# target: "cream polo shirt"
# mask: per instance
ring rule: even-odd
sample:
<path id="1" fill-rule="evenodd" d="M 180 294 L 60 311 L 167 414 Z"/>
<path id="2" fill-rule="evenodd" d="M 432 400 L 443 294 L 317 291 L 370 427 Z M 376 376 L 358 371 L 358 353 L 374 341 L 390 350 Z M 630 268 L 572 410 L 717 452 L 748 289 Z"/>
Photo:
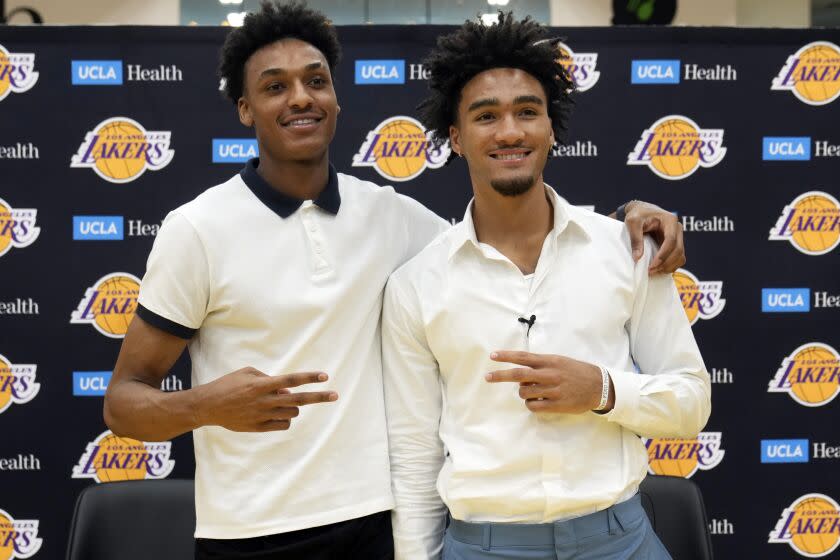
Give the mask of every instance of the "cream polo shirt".
<path id="1" fill-rule="evenodd" d="M 393 518 L 397 560 L 427 560 L 440 557 L 446 506 L 454 519 L 472 522 L 543 523 L 583 516 L 633 497 L 647 469 L 647 452 L 639 437 L 693 437 L 704 425 L 710 413 L 710 381 L 671 276 L 648 277 L 648 264 L 656 248 L 648 240 L 643 260 L 632 262 L 627 230 L 620 222 L 571 206 L 547 187 L 554 209 L 554 228 L 546 237 L 534 274 L 529 278 L 496 249 L 478 244 L 469 207 L 462 222 L 440 236 L 390 277 L 383 312 L 383 360 L 392 475 L 396 506 Z M 518 395 L 518 383 L 487 383 L 485 373 L 514 366 L 491 361 L 488 355 L 496 349 L 562 355 L 609 368 L 615 388 L 615 408 L 607 414 L 531 413 Z M 535 317 L 530 329 L 518 319 Z"/>
<path id="2" fill-rule="evenodd" d="M 249 365 L 269 375 L 306 371 L 326 371 L 330 381 L 297 390 L 335 390 L 339 401 L 303 407 L 288 431 L 264 433 L 236 433 L 220 427 L 203 427 L 194 431 L 197 528 L 196 538 L 246 538 L 297 530 L 364 516 L 392 508 L 381 372 L 380 320 L 383 291 L 388 276 L 449 224 L 409 197 L 330 169 L 328 185 L 315 201 L 294 200 L 275 191 L 256 173 L 257 160 L 252 160 L 241 173 L 168 214 L 157 236 L 141 286 L 138 315 L 154 326 L 189 340 L 193 387 Z"/>

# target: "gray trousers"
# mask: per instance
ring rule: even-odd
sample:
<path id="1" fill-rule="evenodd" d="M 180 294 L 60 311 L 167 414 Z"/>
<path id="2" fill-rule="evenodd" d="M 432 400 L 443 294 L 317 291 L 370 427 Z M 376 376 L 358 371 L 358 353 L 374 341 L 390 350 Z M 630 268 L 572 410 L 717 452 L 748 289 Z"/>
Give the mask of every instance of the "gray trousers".
<path id="1" fill-rule="evenodd" d="M 560 522 L 540 524 L 469 523 L 453 519 L 446 531 L 442 560 L 667 560 L 672 559 L 654 532 L 642 507 L 640 498 L 637 494 L 631 499 L 601 511 L 582 517 Z"/>

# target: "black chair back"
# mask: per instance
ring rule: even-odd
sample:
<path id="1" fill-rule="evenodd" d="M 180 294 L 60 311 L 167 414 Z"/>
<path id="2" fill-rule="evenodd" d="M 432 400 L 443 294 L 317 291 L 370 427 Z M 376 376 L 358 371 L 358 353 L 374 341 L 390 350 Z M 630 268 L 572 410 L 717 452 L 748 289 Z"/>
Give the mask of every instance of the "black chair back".
<path id="1" fill-rule="evenodd" d="M 66 560 L 147 560 L 152 557 L 158 560 L 188 560 L 194 558 L 194 535 L 195 525 L 194 482 L 190 480 L 160 480 L 116 482 L 87 486 L 80 494 L 77 500 L 71 525 Z"/>
<path id="2" fill-rule="evenodd" d="M 659 476 L 647 476 L 640 486 L 642 504 L 656 533 L 670 553 L 674 560 L 712 560 L 713 556 L 709 528 L 704 504 L 699 487 L 693 481 L 681 477 Z"/>

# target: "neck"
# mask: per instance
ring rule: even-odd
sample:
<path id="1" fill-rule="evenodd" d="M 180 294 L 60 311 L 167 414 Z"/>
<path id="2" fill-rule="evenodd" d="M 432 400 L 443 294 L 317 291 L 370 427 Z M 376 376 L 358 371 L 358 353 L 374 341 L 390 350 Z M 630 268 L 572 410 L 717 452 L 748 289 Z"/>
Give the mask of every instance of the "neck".
<path id="1" fill-rule="evenodd" d="M 260 157 L 257 173 L 274 189 L 284 194 L 297 199 L 304 200 L 315 199 L 327 185 L 329 174 L 329 163 L 328 150 L 322 156 L 313 160 L 301 161 L 278 161 L 268 157 Z"/>
<path id="2" fill-rule="evenodd" d="M 529 191 L 519 196 L 512 197 L 499 194 L 488 185 L 479 189 L 474 185 L 475 196 L 472 213 L 477 239 L 494 247 L 506 256 L 526 274 L 532 273 L 535 269 L 544 240 L 553 227 L 553 207 L 549 201 L 540 175 L 535 184 Z"/>

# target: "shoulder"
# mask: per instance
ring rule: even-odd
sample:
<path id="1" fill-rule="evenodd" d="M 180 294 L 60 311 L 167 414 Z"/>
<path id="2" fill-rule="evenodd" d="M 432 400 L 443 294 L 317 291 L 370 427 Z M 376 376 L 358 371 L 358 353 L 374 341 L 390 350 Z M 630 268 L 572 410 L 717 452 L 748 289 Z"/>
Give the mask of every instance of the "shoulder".
<path id="1" fill-rule="evenodd" d="M 340 193 L 343 201 L 348 200 L 376 206 L 387 207 L 400 211 L 403 215 L 407 213 L 425 216 L 437 216 L 433 212 L 416 200 L 408 196 L 398 193 L 391 185 L 379 185 L 372 182 L 360 179 L 354 176 L 342 173 L 338 173 Z"/>
<path id="2" fill-rule="evenodd" d="M 230 223 L 231 220 L 219 219 L 225 216 L 229 217 L 241 207 L 243 203 L 254 197 L 237 174 L 225 182 L 209 188 L 195 198 L 172 210 L 167 218 L 168 221 L 171 216 L 179 216 L 189 222 L 196 231 L 200 232 L 216 224 Z"/>
<path id="3" fill-rule="evenodd" d="M 402 288 L 418 291 L 425 287 L 438 285 L 448 263 L 452 237 L 454 228 L 450 228 L 436 235 L 424 248 L 394 271 L 389 278 L 389 283 Z"/>

